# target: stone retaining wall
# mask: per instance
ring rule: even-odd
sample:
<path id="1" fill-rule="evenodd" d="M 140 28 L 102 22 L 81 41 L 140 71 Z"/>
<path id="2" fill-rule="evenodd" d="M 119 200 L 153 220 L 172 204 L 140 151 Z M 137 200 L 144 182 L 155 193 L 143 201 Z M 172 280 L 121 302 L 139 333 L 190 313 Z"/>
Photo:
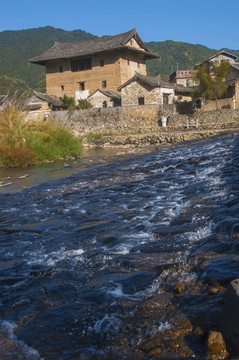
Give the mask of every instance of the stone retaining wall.
<path id="1" fill-rule="evenodd" d="M 210 111 L 217 110 L 217 105 L 218 103 L 218 108 L 220 109 L 224 106 L 228 106 L 228 104 L 231 108 L 232 110 L 233 106 L 233 103 L 232 98 L 224 98 L 226 99 L 221 99 L 217 100 L 217 104 L 215 100 L 206 100 L 205 104 L 202 106 L 202 110 L 205 111 Z"/>
<path id="2" fill-rule="evenodd" d="M 162 144 L 170 144 L 177 143 L 194 140 L 201 140 L 201 139 L 218 135 L 226 135 L 229 131 L 221 129 L 222 130 L 204 130 L 190 131 L 162 132 L 143 134 L 124 135 L 102 136 L 94 136 L 84 137 L 83 140 L 84 147 L 94 148 L 97 147 L 105 148 L 120 147 L 124 147 L 125 149 L 145 147 L 158 148 Z M 239 134 L 235 130 L 234 134 Z"/>
<path id="3" fill-rule="evenodd" d="M 71 113 L 68 111 L 56 111 L 51 113 L 51 117 L 58 120 L 66 127 L 73 130 L 77 134 L 81 135 L 96 134 L 123 134 L 139 132 L 152 131 L 161 132 L 167 130 L 171 131 L 182 130 L 186 130 L 187 120 L 190 116 L 175 113 L 171 107 L 163 107 L 156 105 L 148 105 L 146 106 L 134 106 L 96 109 L 78 110 Z M 239 110 L 219 110 L 217 111 L 197 111 L 192 117 L 198 119 L 199 129 L 207 129 L 211 128 L 216 129 L 236 127 L 239 126 Z M 162 127 L 160 119 L 162 115 L 168 116 L 168 124 L 167 128 Z"/>

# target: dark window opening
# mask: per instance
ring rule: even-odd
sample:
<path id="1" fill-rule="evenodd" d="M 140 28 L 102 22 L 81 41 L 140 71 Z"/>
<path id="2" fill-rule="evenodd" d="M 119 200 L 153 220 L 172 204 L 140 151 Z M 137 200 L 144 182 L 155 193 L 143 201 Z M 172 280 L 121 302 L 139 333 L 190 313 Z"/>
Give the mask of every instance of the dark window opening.
<path id="1" fill-rule="evenodd" d="M 103 101 L 103 108 L 107 108 L 107 102 L 105 101 Z"/>
<path id="2" fill-rule="evenodd" d="M 139 97 L 138 100 L 138 105 L 144 105 L 144 97 Z"/>
<path id="3" fill-rule="evenodd" d="M 61 90 L 64 91 L 64 85 L 61 85 Z"/>
<path id="4" fill-rule="evenodd" d="M 81 91 L 85 90 L 85 82 L 79 82 L 79 90 Z"/>
<path id="5" fill-rule="evenodd" d="M 107 85 L 106 80 L 103 80 L 102 83 L 102 88 L 106 88 Z"/>
<path id="6" fill-rule="evenodd" d="M 104 65 L 104 60 L 100 60 L 100 66 L 103 67 Z"/>
<path id="7" fill-rule="evenodd" d="M 59 68 L 59 72 L 63 72 L 63 67 L 61 65 Z"/>
<path id="8" fill-rule="evenodd" d="M 169 95 L 167 94 L 163 94 L 163 105 L 168 105 L 169 103 Z"/>
<path id="9" fill-rule="evenodd" d="M 197 109 L 201 109 L 201 99 L 197 99 L 196 102 L 196 107 Z"/>
<path id="10" fill-rule="evenodd" d="M 74 72 L 87 70 L 92 68 L 91 62 L 91 58 L 87 58 L 85 59 L 72 60 L 71 63 L 71 71 Z"/>

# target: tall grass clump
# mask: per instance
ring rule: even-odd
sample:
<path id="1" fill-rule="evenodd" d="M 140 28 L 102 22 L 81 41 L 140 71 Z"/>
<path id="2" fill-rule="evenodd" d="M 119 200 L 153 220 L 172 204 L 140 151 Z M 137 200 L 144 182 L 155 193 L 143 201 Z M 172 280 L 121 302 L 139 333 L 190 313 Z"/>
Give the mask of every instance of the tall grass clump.
<path id="1" fill-rule="evenodd" d="M 64 129 L 51 119 L 50 119 L 45 122 L 41 121 L 35 122 L 30 123 L 24 133 L 25 138 L 26 142 L 29 146 L 37 155 L 38 161 L 42 162 L 46 161 L 50 161 L 62 158 L 66 158 L 70 156 L 74 157 L 79 156 L 82 152 L 83 148 L 81 139 L 77 138 L 71 133 L 68 130 Z"/>
<path id="2" fill-rule="evenodd" d="M 26 123 L 25 123 L 20 110 L 18 110 L 14 107 L 8 107 L 8 108 L 0 112 L 0 166 L 3 167 L 26 166 L 37 161 L 37 156 L 30 148 L 26 143 L 24 136 L 24 132 L 26 128 Z"/>
<path id="3" fill-rule="evenodd" d="M 27 166 L 47 161 L 50 161 L 71 156 L 75 157 L 82 153 L 82 144 L 81 139 L 74 137 L 68 130 L 64 129 L 52 120 L 44 121 L 26 122 L 22 114 L 21 110 L 17 110 L 15 107 L 9 107 L 0 113 L 0 166 L 3 167 Z"/>

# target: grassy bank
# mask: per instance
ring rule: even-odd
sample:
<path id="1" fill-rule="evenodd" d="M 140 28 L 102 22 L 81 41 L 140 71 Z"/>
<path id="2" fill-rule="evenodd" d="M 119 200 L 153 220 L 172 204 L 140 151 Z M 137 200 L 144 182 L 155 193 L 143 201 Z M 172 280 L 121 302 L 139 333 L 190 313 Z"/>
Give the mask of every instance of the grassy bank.
<path id="1" fill-rule="evenodd" d="M 0 167 L 24 167 L 35 164 L 69 157 L 75 157 L 81 155 L 83 148 L 81 139 L 75 137 L 67 130 L 58 125 L 54 120 L 27 122 L 25 121 L 21 111 L 11 107 L 10 107 L 0 113 Z"/>

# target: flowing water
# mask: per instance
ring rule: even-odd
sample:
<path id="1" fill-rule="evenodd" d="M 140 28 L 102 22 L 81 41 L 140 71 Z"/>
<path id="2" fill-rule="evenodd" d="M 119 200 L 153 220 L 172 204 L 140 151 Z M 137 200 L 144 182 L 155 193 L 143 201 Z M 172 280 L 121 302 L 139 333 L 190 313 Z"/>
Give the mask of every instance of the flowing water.
<path id="1" fill-rule="evenodd" d="M 239 135 L 229 135 L 157 150 L 149 154 L 104 158 L 97 158 L 72 164 L 32 170 L 25 175 L 19 174 L 2 179 L 0 193 L 1 214 L 0 219 L 0 278 L 1 282 L 0 305 L 0 360 L 27 360 L 121 359 L 207 359 L 205 340 L 208 331 L 218 329 L 224 289 L 231 280 L 239 276 Z"/>

